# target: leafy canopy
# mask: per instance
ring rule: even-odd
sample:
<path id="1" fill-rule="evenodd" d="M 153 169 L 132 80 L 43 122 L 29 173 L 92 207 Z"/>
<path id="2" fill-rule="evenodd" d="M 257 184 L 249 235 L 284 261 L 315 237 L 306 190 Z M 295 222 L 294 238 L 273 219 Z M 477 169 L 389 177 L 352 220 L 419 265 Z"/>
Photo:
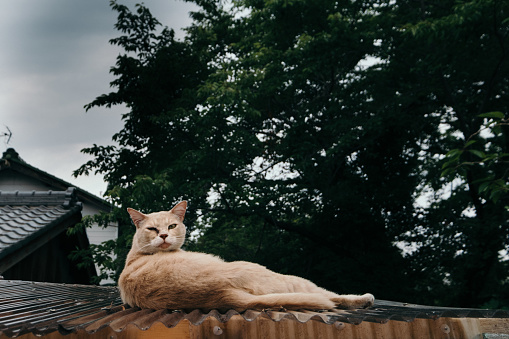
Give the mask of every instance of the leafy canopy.
<path id="1" fill-rule="evenodd" d="M 111 5 L 118 14 L 117 28 L 123 35 L 110 41 L 126 50 L 111 71 L 117 77 L 111 84 L 115 91 L 97 97 L 86 109 L 125 104 L 124 128 L 112 137 L 117 146 L 94 146 L 82 150 L 94 158 L 76 171 L 76 176 L 93 172 L 103 174 L 110 185 L 107 194 L 118 208 L 101 220 L 120 220 L 120 239 L 108 247 L 118 255 L 109 265 L 119 273 L 133 230 L 124 207 L 132 207 L 147 212 L 168 209 L 183 197 L 189 201 L 187 248 L 217 254 L 228 260 L 252 260 L 280 272 L 302 275 L 329 289 L 349 293 L 372 292 L 380 298 L 459 306 L 508 305 L 505 283 L 508 273 L 505 259 L 499 256 L 507 247 L 507 129 L 505 115 L 508 110 L 508 4 L 503 1 L 415 1 L 245 0 L 224 1 L 194 0 L 201 10 L 190 14 L 193 20 L 183 40 L 177 40 L 172 30 L 161 26 L 144 5 L 137 5 L 134 12 L 112 0 Z M 491 136 L 476 132 L 487 123 L 496 128 Z"/>

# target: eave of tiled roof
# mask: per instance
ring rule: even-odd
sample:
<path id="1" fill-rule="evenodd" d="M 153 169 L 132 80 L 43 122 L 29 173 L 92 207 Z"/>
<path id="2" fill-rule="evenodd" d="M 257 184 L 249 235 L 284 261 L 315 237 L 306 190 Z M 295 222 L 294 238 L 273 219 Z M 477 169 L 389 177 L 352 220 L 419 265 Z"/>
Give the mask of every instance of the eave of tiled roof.
<path id="1" fill-rule="evenodd" d="M 300 323 L 317 322 L 341 329 L 344 324 L 361 324 L 365 323 L 384 324 L 392 321 L 409 323 L 424 319 L 436 321 L 442 318 L 491 318 L 500 319 L 509 317 L 509 311 L 435 307 L 408 304 L 386 301 L 377 301 L 371 309 L 345 310 L 332 310 L 325 312 L 297 311 L 281 311 L 269 310 L 259 311 L 249 310 L 239 313 L 233 310 L 221 312 L 217 310 L 206 311 L 194 310 L 189 312 L 170 310 L 155 310 L 132 308 L 122 303 L 117 288 L 79 285 L 72 285 L 0 280 L 0 335 L 13 337 L 29 333 L 36 335 L 42 335 L 54 332 L 59 332 L 64 335 L 76 332 L 93 334 L 105 329 L 109 329 L 114 332 L 122 332 L 134 326 L 142 331 L 161 324 L 168 328 L 173 328 L 186 321 L 195 326 L 199 326 L 211 320 L 223 325 L 234 319 L 242 319 L 249 323 L 259 320 L 271 320 L 277 323 L 287 321 Z M 446 333 L 448 328 L 442 328 Z"/>
<path id="2" fill-rule="evenodd" d="M 66 191 L 24 192 L 0 192 L 0 272 L 7 270 L 22 259 L 68 228 L 81 220 L 82 204 L 77 201 L 75 188 L 70 188 Z"/>
<path id="3" fill-rule="evenodd" d="M 0 171 L 5 170 L 11 170 L 22 174 L 40 181 L 51 186 L 57 187 L 60 190 L 64 190 L 68 187 L 72 187 L 74 185 L 65 181 L 33 166 L 29 164 L 19 157 L 19 155 L 13 148 L 9 148 L 4 152 L 0 161 Z M 105 211 L 109 211 L 111 204 L 106 201 L 87 191 L 80 188 L 76 187 L 76 191 L 79 196 L 80 201 L 98 206 Z"/>

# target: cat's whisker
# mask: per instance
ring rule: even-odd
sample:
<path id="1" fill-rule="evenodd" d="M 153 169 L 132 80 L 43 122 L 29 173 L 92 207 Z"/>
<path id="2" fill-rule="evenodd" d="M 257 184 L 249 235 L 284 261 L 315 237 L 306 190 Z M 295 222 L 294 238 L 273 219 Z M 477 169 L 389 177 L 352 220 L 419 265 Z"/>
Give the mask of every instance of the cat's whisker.
<path id="1" fill-rule="evenodd" d="M 150 243 L 146 245 L 145 245 L 138 249 L 138 251 L 142 252 L 140 251 L 142 251 L 147 247 L 152 247 L 154 246 Z"/>

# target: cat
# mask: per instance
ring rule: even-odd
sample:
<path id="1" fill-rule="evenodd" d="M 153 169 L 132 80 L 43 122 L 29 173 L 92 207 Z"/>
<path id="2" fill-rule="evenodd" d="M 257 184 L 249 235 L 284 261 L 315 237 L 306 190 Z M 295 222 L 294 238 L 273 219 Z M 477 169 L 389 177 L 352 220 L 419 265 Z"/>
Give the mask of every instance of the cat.
<path id="1" fill-rule="evenodd" d="M 242 311 L 248 309 L 261 310 L 265 309 L 310 310 L 328 310 L 336 307 L 349 309 L 371 307 L 375 301 L 372 294 L 356 295 L 339 295 L 321 288 L 306 279 L 295 276 L 278 274 L 258 264 L 242 261 L 226 262 L 216 256 L 195 252 L 188 252 L 180 249 L 185 240 L 186 230 L 183 222 L 187 207 L 187 201 L 182 201 L 168 211 L 145 214 L 130 208 L 126 209 L 136 227 L 131 249 L 127 256 L 125 266 L 119 278 L 118 285 L 123 302 L 131 306 L 149 309 L 218 309 L 222 310 L 231 309 Z"/>

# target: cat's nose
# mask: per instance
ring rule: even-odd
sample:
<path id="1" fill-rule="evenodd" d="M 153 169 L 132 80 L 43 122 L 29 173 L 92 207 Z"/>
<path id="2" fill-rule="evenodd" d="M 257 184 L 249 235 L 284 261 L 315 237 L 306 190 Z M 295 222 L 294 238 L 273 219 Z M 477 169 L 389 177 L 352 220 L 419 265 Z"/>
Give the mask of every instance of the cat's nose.
<path id="1" fill-rule="evenodd" d="M 159 237 L 161 237 L 164 241 L 168 236 L 168 234 L 160 234 Z"/>

